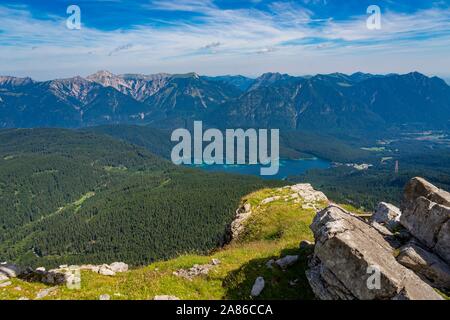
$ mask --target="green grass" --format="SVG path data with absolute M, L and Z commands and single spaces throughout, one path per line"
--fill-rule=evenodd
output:
M 348 211 L 358 215 L 364 215 L 371 214 L 371 212 L 368 212 L 362 208 L 358 208 L 353 205 L 349 204 L 339 204 L 342 208 Z
M 311 252 L 299 249 L 300 240 L 313 240 L 309 226 L 316 212 L 311 209 L 302 209 L 301 203 L 295 203 L 293 199 L 286 200 L 282 199 L 264 205 L 260 204 L 263 199 L 274 196 L 288 196 L 290 189 L 264 189 L 246 196 L 241 200 L 252 204 L 252 216 L 246 221 L 244 231 L 238 239 L 233 241 L 225 247 L 212 252 L 208 255 L 183 255 L 171 260 L 154 263 L 146 267 L 136 268 L 113 277 L 104 276 L 90 272 L 82 272 L 82 285 L 80 290 L 72 290 L 63 285 L 43 299 L 98 299 L 101 294 L 109 294 L 113 300 L 132 299 L 144 300 L 152 299 L 157 295 L 174 295 L 182 299 L 251 299 L 250 291 L 257 276 L 263 276 L 267 284 L 259 299 L 313 299 L 313 295 L 305 277 L 307 257 Z M 14 278 L 11 285 L 5 288 L 0 288 L 0 299 L 16 299 L 23 297 L 34 299 L 39 291 L 48 286 L 38 283 L 33 283 Z M 182 268 L 187 269 L 196 264 L 209 264 L 214 257 L 222 262 L 210 271 L 208 275 L 194 278 L 192 281 L 172 275 L 174 271 Z M 266 267 L 267 260 L 277 259 L 286 255 L 299 255 L 300 259 L 296 264 L 284 271 L 275 266 L 271 269 Z

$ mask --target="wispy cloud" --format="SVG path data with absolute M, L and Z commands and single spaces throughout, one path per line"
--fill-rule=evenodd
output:
M 116 30 L 104 30 L 83 25 L 82 30 L 68 30 L 65 26 L 65 17 L 48 15 L 44 19 L 33 16 L 31 8 L 26 6 L 14 7 L 0 5 L 0 69 L 2 73 L 34 76 L 40 78 L 70 75 L 76 73 L 86 74 L 97 69 L 110 69 L 116 72 L 182 72 L 195 71 L 208 74 L 221 73 L 245 73 L 253 75 L 266 71 L 278 71 L 294 73 L 305 73 L 364 70 L 374 72 L 398 72 L 424 68 L 423 72 L 434 73 L 442 72 L 443 66 L 450 66 L 448 55 L 450 44 L 450 11 L 448 6 L 437 6 L 409 13 L 383 11 L 381 30 L 367 30 L 366 25 L 366 13 L 353 14 L 345 19 L 336 19 L 332 16 L 321 16 L 303 4 L 327 5 L 326 1 L 311 0 L 300 2 L 273 2 L 265 6 L 265 10 L 250 6 L 245 8 L 223 9 L 211 0 L 189 0 L 167 1 L 158 0 L 139 5 L 141 10 L 146 10 L 149 15 L 155 12 L 165 13 L 154 18 L 159 24 L 139 24 Z M 170 19 L 181 12 L 192 14 L 192 19 Z

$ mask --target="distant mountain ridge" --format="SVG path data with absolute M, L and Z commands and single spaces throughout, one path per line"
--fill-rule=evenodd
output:
M 72 128 L 110 124 L 134 124 L 149 125 L 166 128 L 186 127 L 195 120 L 203 120 L 208 126 L 227 127 L 261 127 L 280 128 L 285 130 L 340 131 L 374 131 L 418 123 L 428 128 L 450 128 L 450 88 L 444 80 L 414 72 L 402 75 L 395 74 L 375 75 L 358 72 L 350 75 L 339 73 L 300 77 L 277 73 L 266 73 L 255 79 L 239 76 L 223 76 L 213 77 L 201 76 L 195 73 L 181 74 L 167 74 L 163 73 L 151 75 L 135 74 L 116 75 L 106 71 L 100 71 L 85 78 L 78 77 L 40 82 L 28 78 L 0 77 L 0 128 L 23 127 L 65 127 Z

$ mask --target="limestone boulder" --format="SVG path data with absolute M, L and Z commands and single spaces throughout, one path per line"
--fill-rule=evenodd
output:
M 449 291 L 450 289 L 450 267 L 441 259 L 436 255 L 428 251 L 415 242 L 411 242 L 400 248 L 400 252 L 397 257 L 397 261 L 404 266 L 412 270 L 423 277 L 425 279 L 433 286 Z
M 3 263 L 1 264 L 0 265 L 0 274 L 9 278 L 14 278 L 20 276 L 23 272 L 23 270 L 18 266 L 14 264 L 8 263 Z
M 256 297 L 260 295 L 263 290 L 265 286 L 265 281 L 263 277 L 259 277 L 256 279 L 251 291 L 251 295 L 252 297 Z
M 310 268 L 307 272 L 307 277 L 314 292 L 321 299 L 360 299 L 364 300 L 381 299 L 442 300 L 441 296 L 436 293 L 432 287 L 425 282 L 412 271 L 398 263 L 395 258 L 394 250 L 378 231 L 358 217 L 335 205 L 331 205 L 318 213 L 311 226 L 315 239 L 314 254 L 310 262 Z
M 380 202 L 377 207 L 375 211 L 371 217 L 371 221 L 375 222 L 384 226 L 391 231 L 393 231 L 398 228 L 400 220 L 401 213 L 400 209 L 393 205 L 385 202 Z
M 120 262 L 115 262 L 111 264 L 110 263 L 109 267 L 112 271 L 116 273 L 127 272 L 129 267 L 126 263 Z
M 410 180 L 405 189 L 401 207 L 402 213 L 400 220 L 401 224 L 416 238 L 428 248 L 437 254 L 450 265 L 450 226 L 449 222 L 450 214 L 450 193 L 440 189 L 423 179 L 417 177 Z

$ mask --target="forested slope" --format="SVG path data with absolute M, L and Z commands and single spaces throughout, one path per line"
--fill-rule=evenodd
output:
M 227 226 L 233 219 L 235 209 L 241 197 L 251 191 L 276 182 L 262 181 L 258 178 L 209 173 L 177 167 L 142 148 L 103 135 L 59 129 L 15 129 L 0 131 L 0 198 L 2 205 L 0 209 L 0 260 L 14 261 L 24 265 L 54 266 L 63 263 L 101 263 L 116 260 L 122 260 L 134 265 L 141 264 L 187 252 L 206 252 L 222 244 Z

